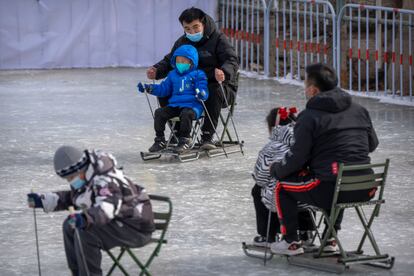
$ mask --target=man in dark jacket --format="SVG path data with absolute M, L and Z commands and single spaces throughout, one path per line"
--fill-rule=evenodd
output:
M 61 146 L 54 155 L 54 165 L 56 173 L 70 183 L 71 190 L 46 193 L 42 194 L 32 193 L 28 194 L 29 206 L 33 208 L 43 208 L 45 212 L 67 210 L 71 205 L 80 211 L 69 216 L 63 224 L 63 238 L 68 265 L 73 275 L 102 275 L 101 264 L 101 249 L 110 249 L 117 246 L 140 247 L 149 242 L 153 231 L 155 230 L 153 213 L 150 201 L 148 196 L 143 188 L 133 183 L 130 179 L 123 175 L 122 171 L 116 168 L 117 163 L 112 155 L 98 150 L 90 151 L 86 150 L 82 152 L 78 149 L 70 146 Z
M 370 163 L 369 153 L 375 150 L 378 144 L 378 140 L 368 112 L 364 107 L 352 101 L 352 97 L 337 86 L 337 77 L 334 70 L 323 64 L 313 64 L 306 68 L 305 92 L 308 99 L 305 110 L 299 114 L 294 130 L 295 142 L 282 162 L 272 164 L 271 173 L 279 182 L 276 189 L 278 215 L 282 225 L 282 231 L 285 235 L 283 241 L 274 245 L 272 249 L 275 253 L 291 255 L 299 254 L 304 251 L 297 242 L 297 201 L 306 203 L 330 210 L 338 168 L 338 163 L 353 164 L 365 164 Z M 365 190 L 354 193 L 345 194 L 338 200 L 345 202 L 369 200 L 373 195 L 373 191 Z M 294 173 L 299 171 L 304 167 L 309 169 L 309 174 L 300 179 L 289 179 Z M 333 240 L 328 240 L 333 243 L 329 250 L 335 250 L 336 246 Z M 339 220 L 335 228 L 339 228 Z
M 198 68 L 202 70 L 206 73 L 208 80 L 208 88 L 210 95 L 208 99 L 205 103 L 212 121 L 206 120 L 202 128 L 203 133 L 202 137 L 203 143 L 202 148 L 207 150 L 215 148 L 212 139 L 222 107 L 225 107 L 225 99 L 223 99 L 220 89 L 219 83 L 223 82 L 223 86 L 227 101 L 230 104 L 234 101 L 237 90 L 237 73 L 239 65 L 237 56 L 233 47 L 229 42 L 224 34 L 218 30 L 212 18 L 199 9 L 193 7 L 183 11 L 179 18 L 185 33 L 176 41 L 169 54 L 162 60 L 147 70 L 147 77 L 150 79 L 160 79 L 165 78 L 172 69 L 170 60 L 175 50 L 180 46 L 184 44 L 189 44 L 193 46 L 197 49 L 199 56 L 199 64 Z M 164 98 L 160 98 L 161 107 L 167 105 L 168 99 Z

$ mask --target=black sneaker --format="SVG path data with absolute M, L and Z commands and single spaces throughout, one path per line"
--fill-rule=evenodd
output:
M 158 152 L 166 148 L 166 142 L 164 137 L 155 137 L 154 142 L 154 144 L 150 147 L 148 151 L 151 152 Z
M 190 150 L 191 139 L 189 138 L 184 137 L 180 137 L 179 140 L 178 145 L 174 148 L 174 152 L 181 154 L 186 152 Z
M 270 248 L 270 244 L 276 241 L 274 240 L 276 239 L 270 239 L 270 236 L 269 239 L 266 243 L 266 237 L 262 236 L 255 236 L 253 240 L 253 245 L 260 247 L 264 247 L 268 246 L 268 248 Z
M 213 143 L 211 139 L 203 139 L 200 147 L 201 150 L 213 150 L 217 148 L 215 144 Z

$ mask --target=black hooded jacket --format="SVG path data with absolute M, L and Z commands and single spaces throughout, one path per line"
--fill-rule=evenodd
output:
M 199 61 L 198 68 L 204 71 L 207 75 L 209 84 L 216 83 L 214 68 L 218 68 L 224 71 L 226 80 L 223 84 L 228 84 L 234 92 L 237 92 L 237 72 L 239 67 L 238 58 L 233 47 L 223 33 L 217 29 L 215 22 L 211 17 L 205 14 L 203 37 L 199 42 L 193 42 L 186 38 L 185 34 L 180 37 L 174 44 L 169 54 L 165 56 L 165 58 L 153 66 L 157 68 L 156 79 L 161 79 L 166 77 L 169 72 L 173 69 L 170 63 L 170 59 L 177 48 L 184 44 L 188 44 L 193 46 L 197 49 L 199 56 Z
M 353 102 L 351 96 L 339 88 L 333 90 L 320 93 L 313 97 L 307 102 L 306 109 L 299 114 L 294 130 L 295 143 L 286 156 L 286 162 L 274 163 L 271 168 L 271 174 L 280 180 L 300 170 L 304 167 L 309 166 L 311 173 L 323 181 L 334 181 L 336 178 L 336 167 L 335 163 L 356 164 L 365 164 L 370 162 L 369 153 L 375 150 L 378 145 L 378 140 L 368 112 L 365 108 L 358 104 Z

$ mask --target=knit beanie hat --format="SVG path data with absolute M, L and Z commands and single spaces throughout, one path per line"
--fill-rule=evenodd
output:
M 54 157 L 54 168 L 57 174 L 61 177 L 67 177 L 79 172 L 82 169 L 89 163 L 86 154 L 78 149 L 71 146 L 60 146 L 56 151 Z

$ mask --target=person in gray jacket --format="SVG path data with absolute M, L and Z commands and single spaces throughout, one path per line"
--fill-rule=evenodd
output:
M 70 215 L 63 223 L 63 234 L 64 244 L 68 265 L 73 275 L 102 275 L 101 264 L 101 249 L 107 250 L 117 246 L 140 247 L 149 242 L 153 231 L 155 230 L 153 213 L 149 198 L 143 187 L 136 185 L 117 168 L 117 162 L 111 154 L 98 150 L 88 150 L 82 151 L 71 146 L 60 146 L 54 156 L 54 166 L 56 173 L 70 183 L 70 190 L 40 194 L 34 193 L 28 194 L 29 207 L 36 208 L 42 208 L 46 212 L 65 210 L 72 206 L 76 209 L 76 213 Z

